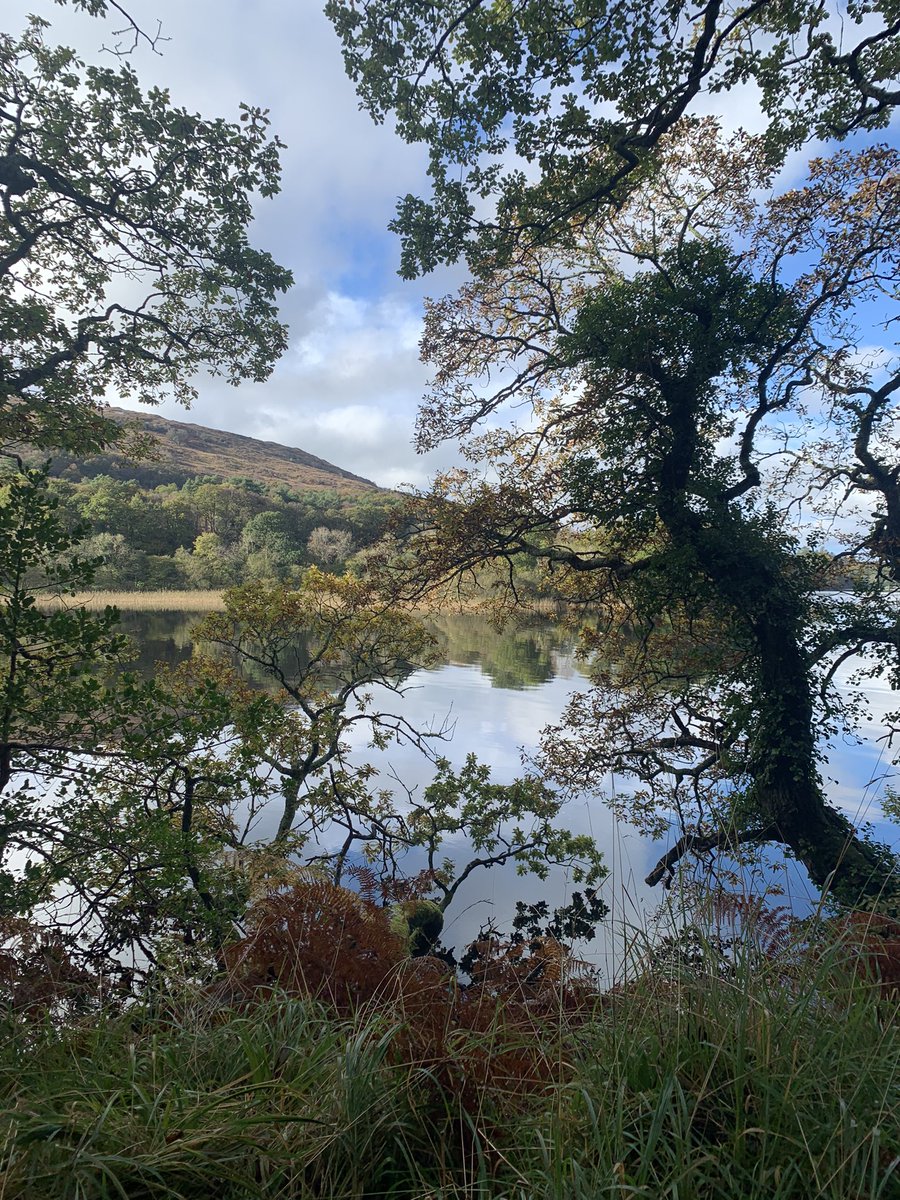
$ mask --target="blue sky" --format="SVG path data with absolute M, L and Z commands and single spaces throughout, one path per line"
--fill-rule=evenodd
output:
M 444 270 L 411 285 L 396 277 L 400 243 L 387 230 L 398 195 L 425 190 L 426 152 L 403 144 L 389 125 L 377 126 L 359 109 L 353 86 L 345 75 L 338 41 L 315 0 L 131 0 L 127 8 L 150 30 L 162 24 L 161 55 L 141 44 L 131 58 L 143 84 L 168 86 L 175 103 L 207 114 L 236 118 L 241 101 L 270 109 L 273 130 L 284 140 L 282 194 L 257 205 L 254 240 L 293 271 L 296 283 L 281 309 L 291 328 L 290 348 L 266 385 L 246 384 L 236 390 L 215 379 L 198 380 L 200 394 L 189 415 L 173 403 L 160 409 L 165 415 L 301 447 L 383 485 L 424 484 L 436 469 L 456 461 L 452 445 L 420 458 L 411 446 L 416 409 L 428 377 L 417 357 L 423 295 L 441 296 L 461 283 L 461 270 Z M 4 0 L 4 29 L 21 30 L 29 11 L 45 16 L 53 23 L 47 39 L 74 46 L 86 60 L 109 59 L 101 47 L 114 41 L 115 22 L 102 23 L 50 0 Z M 763 120 L 750 89 L 740 94 L 699 98 L 695 112 L 718 112 L 727 127 L 761 128 Z M 798 182 L 812 147 L 788 164 L 784 181 Z
M 453 448 L 421 459 L 411 447 L 415 411 L 427 379 L 417 350 L 423 294 L 438 295 L 453 289 L 461 275 L 447 272 L 416 285 L 402 282 L 396 274 L 400 246 L 387 229 L 398 195 L 420 188 L 425 174 L 425 152 L 402 144 L 389 127 L 377 127 L 358 108 L 355 92 L 344 72 L 338 41 L 316 0 L 133 0 L 128 9 L 150 29 L 162 22 L 161 57 L 141 45 L 131 59 L 144 88 L 154 83 L 168 87 L 176 104 L 211 115 L 236 119 L 241 101 L 271 109 L 272 129 L 284 140 L 282 194 L 257 205 L 253 239 L 294 272 L 296 285 L 282 306 L 291 330 L 291 347 L 266 385 L 243 384 L 237 391 L 216 380 L 198 380 L 200 395 L 188 414 L 175 404 L 159 408 L 163 415 L 298 446 L 384 485 L 425 482 L 436 467 L 455 461 Z M 46 17 L 53 23 L 46 40 L 74 46 L 87 61 L 109 59 L 102 51 L 117 23 L 102 23 L 47 0 L 6 0 L 3 29 L 18 33 L 30 12 Z

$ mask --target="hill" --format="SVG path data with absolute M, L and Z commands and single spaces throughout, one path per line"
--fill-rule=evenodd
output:
M 104 475 L 137 481 L 146 486 L 170 483 L 182 484 L 192 477 L 208 476 L 223 480 L 242 478 L 267 486 L 283 484 L 295 491 L 330 489 L 350 494 L 380 489 L 373 483 L 301 449 L 162 417 L 156 413 L 109 408 L 106 413 L 115 421 L 151 435 L 154 443 L 151 458 L 135 461 L 125 452 L 111 451 L 83 459 L 61 458 L 56 461 L 54 473 L 71 480 Z

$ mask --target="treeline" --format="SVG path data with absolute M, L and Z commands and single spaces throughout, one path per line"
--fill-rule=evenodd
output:
M 298 568 L 312 563 L 332 569 L 360 568 L 366 550 L 385 533 L 390 515 L 400 501 L 395 494 L 374 489 L 350 493 L 329 489 L 294 490 L 283 484 L 265 485 L 248 478 L 193 477 L 181 484 L 172 482 L 150 487 L 106 474 L 75 482 L 59 478 L 50 481 L 62 519 L 69 528 L 85 527 L 79 554 L 104 560 L 93 578 L 96 587 L 130 590 L 217 588 L 247 580 L 268 578 L 287 579 Z

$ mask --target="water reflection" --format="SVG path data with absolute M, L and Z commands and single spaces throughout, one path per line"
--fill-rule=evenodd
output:
M 589 686 L 584 675 L 552 675 L 540 686 L 502 688 L 485 672 L 480 661 L 467 665 L 452 662 L 436 670 L 416 672 L 409 681 L 402 712 L 416 725 L 453 721 L 453 737 L 440 751 L 458 767 L 470 750 L 491 767 L 496 782 L 508 782 L 522 773 L 521 749 L 534 750 L 541 730 L 557 718 L 571 691 Z M 591 834 L 603 850 L 611 871 L 602 891 L 611 913 L 590 946 L 578 949 L 611 979 L 628 938 L 623 938 L 623 929 L 643 928 L 663 897 L 658 889 L 648 889 L 643 880 L 659 853 L 657 847 L 614 818 L 605 806 L 586 798 L 571 802 L 564 811 L 566 826 L 574 832 Z M 554 872 L 547 881 L 518 877 L 513 863 L 504 867 L 473 873 L 462 887 L 449 914 L 444 938 L 448 945 L 463 948 L 486 922 L 508 928 L 518 899 L 529 901 L 546 900 L 552 909 L 570 901 L 574 886 L 564 871 Z M 432 766 L 409 746 L 394 745 L 376 760 L 387 787 L 392 774 L 419 791 L 431 780 Z M 459 863 L 469 858 L 464 843 L 445 842 L 446 855 Z M 361 757 L 371 754 L 360 731 L 355 745 Z
M 385 692 L 384 709 L 401 714 L 418 728 L 438 728 L 448 720 L 454 732 L 440 750 L 458 769 L 471 751 L 490 766 L 495 782 L 506 783 L 522 773 L 521 752 L 535 749 L 541 730 L 558 717 L 571 691 L 588 685 L 575 657 L 572 635 L 545 621 L 499 631 L 479 616 L 454 614 L 429 619 L 447 662 L 435 669 L 414 671 L 406 681 L 403 697 Z M 662 895 L 645 887 L 643 880 L 659 851 L 615 819 L 603 805 L 582 800 L 565 810 L 570 829 L 592 834 L 604 850 L 612 872 L 603 891 L 612 913 L 586 956 L 611 975 L 623 943 L 622 926 L 643 926 L 647 912 L 657 907 Z M 562 870 L 545 882 L 517 877 L 514 865 L 472 873 L 447 916 L 446 943 L 462 949 L 486 922 L 507 927 L 515 912 L 515 900 L 546 900 L 552 908 L 570 901 L 573 886 Z M 123 624 L 141 651 L 134 667 L 149 674 L 160 661 L 173 665 L 190 655 L 192 626 L 199 620 L 194 613 L 123 613 Z M 385 752 L 372 751 L 362 725 L 355 734 L 360 759 L 377 763 L 384 787 L 393 787 L 395 778 L 417 793 L 432 780 L 434 766 L 410 745 L 391 745 Z M 444 848 L 448 858 L 468 860 L 465 844 L 447 841 Z M 262 838 L 268 833 L 264 817 L 257 830 Z
M 443 658 L 450 664 L 476 666 L 494 687 L 504 690 L 539 688 L 555 677 L 570 678 L 579 673 L 572 637 L 548 620 L 538 620 L 523 627 L 511 625 L 499 631 L 483 618 L 469 614 L 443 614 L 429 617 L 425 623 L 435 637 Z M 192 630 L 199 618 L 195 613 L 123 611 L 122 626 L 135 642 L 136 654 L 133 667 L 140 674 L 151 675 L 158 661 L 173 666 L 189 657 L 192 649 Z M 308 648 L 300 638 L 296 649 L 298 660 L 308 659 Z M 252 663 L 244 666 L 252 682 L 265 686 L 270 682 L 263 673 L 254 679 L 249 673 Z
M 495 781 L 507 783 L 522 771 L 521 752 L 535 749 L 541 729 L 557 719 L 570 693 L 588 686 L 570 635 L 548 621 L 498 631 L 481 617 L 455 614 L 429 619 L 445 656 L 445 666 L 410 674 L 403 698 L 388 694 L 384 704 L 419 727 L 439 727 L 447 717 L 454 726 L 452 738 L 440 750 L 458 768 L 470 750 L 491 766 Z M 664 897 L 660 889 L 648 889 L 642 880 L 666 848 L 663 842 L 651 843 L 617 821 L 603 805 L 586 800 L 571 804 L 566 813 L 571 830 L 592 834 L 605 852 L 611 873 L 603 891 L 612 914 L 584 955 L 611 974 L 635 928 L 643 928 Z M 893 777 L 886 742 L 876 742 L 878 725 L 896 704 L 896 694 L 876 685 L 870 688 L 874 738 L 863 746 L 847 739 L 831 749 L 825 771 L 829 797 L 856 823 L 872 821 L 877 838 L 894 843 L 898 829 L 884 820 L 879 801 Z M 513 917 L 515 899 L 546 899 L 552 908 L 568 901 L 572 887 L 561 871 L 545 883 L 517 878 L 514 866 L 473 874 L 448 915 L 447 942 L 461 947 L 490 919 L 503 926 Z M 149 674 L 159 660 L 172 665 L 190 656 L 196 614 L 132 612 L 123 614 L 123 627 L 134 638 L 139 652 L 134 668 Z M 370 749 L 360 728 L 357 744 L 360 757 L 376 762 L 388 787 L 394 774 L 409 788 L 420 790 L 432 779 L 433 767 L 412 747 L 394 746 L 379 755 Z M 767 880 L 778 878 L 786 889 L 785 902 L 800 912 L 808 911 L 816 893 L 797 864 L 786 865 L 773 850 Z M 466 847 L 447 843 L 447 856 L 463 858 Z M 839 676 L 847 682 L 854 666 L 848 663 Z
M 121 623 L 122 629 L 134 641 L 136 656 L 130 668 L 143 675 L 150 676 L 159 661 L 173 667 L 191 656 L 193 644 L 191 631 L 198 620 L 197 613 L 134 611 L 122 611 Z
M 470 614 L 443 614 L 429 618 L 427 625 L 434 633 L 450 664 L 476 665 L 495 687 L 508 690 L 518 690 L 543 685 L 557 674 L 555 659 L 560 655 L 571 654 L 571 638 L 564 637 L 558 628 L 548 621 L 531 624 L 523 628 L 510 625 L 499 631 L 486 620 Z

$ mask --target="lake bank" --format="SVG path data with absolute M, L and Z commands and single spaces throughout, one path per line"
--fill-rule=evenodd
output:
M 78 607 L 93 611 L 101 611 L 110 605 L 126 611 L 182 612 L 211 612 L 222 607 L 224 590 L 173 590 L 140 592 L 98 591 L 82 592 L 69 596 L 49 597 L 42 601 L 42 607 L 50 608 L 63 607 Z
M 101 611 L 109 605 L 125 611 L 180 612 L 211 612 L 222 608 L 225 589 L 210 589 L 135 591 L 98 590 L 77 593 L 71 596 L 47 597 L 41 600 L 41 608 L 81 607 L 91 611 Z M 423 613 L 476 614 L 483 613 L 489 601 L 473 597 L 441 602 L 426 600 L 411 606 L 415 611 Z M 542 597 L 529 601 L 527 607 L 528 613 L 545 617 L 559 615 L 562 601 Z
M 855 944 L 823 927 L 810 954 L 808 936 L 793 941 L 784 920 L 785 944 L 774 942 L 771 928 L 745 927 L 726 954 L 700 928 L 696 941 L 670 940 L 626 984 L 604 994 L 569 975 L 511 979 L 498 998 L 478 986 L 460 986 L 435 959 L 417 959 L 381 972 L 367 960 L 364 1001 L 348 1012 L 288 969 L 298 959 L 317 966 L 307 945 L 290 944 L 280 988 L 238 989 L 236 1000 L 175 982 L 148 1004 L 71 1015 L 58 1027 L 37 1012 L 10 1022 L 0 1057 L 4 1195 L 29 1200 L 92 1200 L 139 1195 L 150 1200 L 371 1200 L 375 1197 L 472 1200 L 634 1200 L 641 1196 L 700 1200 L 887 1200 L 896 1195 L 900 1153 L 900 1025 L 884 1018 L 888 1000 L 852 963 Z M 355 948 L 346 937 L 337 960 L 348 979 Z

